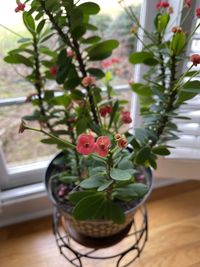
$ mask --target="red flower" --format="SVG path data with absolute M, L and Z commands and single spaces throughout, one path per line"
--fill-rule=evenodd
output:
M 67 50 L 67 56 L 69 57 L 73 57 L 74 56 L 74 52 L 71 50 Z
M 173 27 L 171 31 L 174 33 L 181 33 L 183 31 L 181 27 Z
M 122 115 L 122 122 L 126 124 L 133 122 L 132 121 L 132 117 L 131 119 L 130 112 L 128 111 L 123 111 L 121 115 Z
M 184 4 L 186 5 L 184 6 L 191 7 L 192 3 L 192 0 L 185 0 Z
M 54 66 L 50 68 L 50 72 L 52 76 L 56 76 L 57 75 L 58 67 L 56 66 Z
M 84 155 L 88 155 L 94 152 L 95 148 L 95 141 L 94 137 L 90 134 L 81 134 L 78 138 L 78 142 L 76 148 L 76 149 L 79 153 Z
M 196 9 L 196 14 L 197 18 L 200 18 L 200 7 Z
M 82 83 L 83 86 L 86 87 L 90 86 L 95 85 L 96 80 L 94 80 L 96 79 L 90 76 L 87 76 L 83 78 Z
M 191 61 L 193 62 L 194 66 L 198 66 L 196 65 L 200 64 L 200 55 L 198 54 L 193 54 L 190 58 Z
M 21 11 L 24 11 L 26 5 L 20 2 L 19 3 L 18 1 L 17 6 L 15 9 L 16 14 L 17 13 Z
M 96 142 L 95 152 L 100 156 L 102 157 L 106 157 L 108 155 L 110 143 L 110 139 L 106 136 L 102 136 L 98 137 L 98 138 Z
M 156 7 L 158 10 L 162 8 L 168 8 L 170 6 L 168 2 L 158 2 L 156 6 Z
M 112 113 L 112 107 L 110 106 L 103 106 L 105 107 L 101 107 L 99 111 L 101 116 L 104 117 L 108 114 Z
M 117 143 L 118 145 L 118 147 L 122 148 L 126 148 L 128 145 L 128 143 L 126 139 L 120 138 L 122 139 L 119 139 Z

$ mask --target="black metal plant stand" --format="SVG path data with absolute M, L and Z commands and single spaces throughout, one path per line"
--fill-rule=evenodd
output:
M 60 218 L 61 216 L 57 209 L 55 207 L 53 218 L 53 232 L 55 236 L 57 245 L 61 254 L 73 265 L 77 267 L 87 267 L 91 265 L 88 263 L 95 259 L 96 260 L 102 261 L 102 266 L 107 266 L 108 260 L 110 265 L 118 267 L 124 267 L 128 266 L 136 260 L 140 255 L 143 250 L 148 237 L 148 217 L 146 208 L 143 204 L 138 210 L 134 216 L 133 223 L 128 233 L 121 241 L 114 245 L 105 248 L 89 248 L 78 243 L 67 233 L 63 229 Z

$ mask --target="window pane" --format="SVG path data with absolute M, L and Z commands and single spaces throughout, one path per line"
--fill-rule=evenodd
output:
M 32 108 L 30 104 L 25 104 L 20 106 L 2 107 L 0 109 L 0 134 L 1 146 L 3 150 L 6 160 L 9 166 L 19 165 L 19 161 L 22 166 L 27 163 L 39 161 L 46 159 L 48 159 L 50 155 L 54 154 L 56 151 L 56 147 L 54 146 L 47 145 L 40 143 L 40 139 L 43 138 L 40 134 L 31 131 L 27 131 L 22 134 L 18 134 L 18 130 L 20 122 L 21 117 L 32 111 Z M 34 126 L 34 122 L 32 125 Z

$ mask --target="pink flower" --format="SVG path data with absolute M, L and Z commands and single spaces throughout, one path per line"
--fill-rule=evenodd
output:
M 108 114 L 112 113 L 112 107 L 110 106 L 103 106 L 105 107 L 101 107 L 99 111 L 101 116 L 104 117 Z
M 112 64 L 111 60 L 107 59 L 109 60 L 105 60 L 101 62 L 102 67 L 105 69 L 109 68 L 109 66 L 110 68 Z
M 128 143 L 126 139 L 122 138 L 118 140 L 117 143 L 118 147 L 122 148 L 126 148 L 128 145 Z
M 121 115 L 122 115 L 122 119 L 121 117 L 123 123 L 127 124 L 132 122 L 132 117 L 131 119 L 130 112 L 128 111 L 123 111 Z
M 58 191 L 59 192 L 57 192 L 59 197 L 64 197 L 66 195 L 67 191 L 67 186 L 63 185 L 60 185 Z
M 120 60 L 117 58 L 112 58 L 111 60 L 112 64 L 116 64 L 120 63 Z
M 156 6 L 156 7 L 159 11 L 161 8 L 168 8 L 170 6 L 168 2 L 158 2 Z
M 17 13 L 21 11 L 24 11 L 26 5 L 20 2 L 19 3 L 18 1 L 17 6 L 15 9 L 16 14 Z
M 185 6 L 190 7 L 191 7 L 192 3 L 192 0 L 185 0 L 184 2 Z
M 96 142 L 95 152 L 100 156 L 102 157 L 106 157 L 108 155 L 110 143 L 111 143 L 109 138 L 106 136 L 102 136 L 98 137 L 98 138 Z
M 111 59 L 109 59 L 102 61 L 102 64 L 101 62 L 102 67 L 106 69 L 111 67 L 112 65 L 117 64 L 121 61 L 117 58 L 115 57 Z
M 193 54 L 190 58 L 191 61 L 193 62 L 194 66 L 198 66 L 196 65 L 200 64 L 200 55 L 198 54 Z
M 88 155 L 94 152 L 95 148 L 95 141 L 94 137 L 90 134 L 81 134 L 78 138 L 78 142 L 76 148 L 76 149 L 79 153 L 84 155 Z
M 58 67 L 56 66 L 54 66 L 50 68 L 50 72 L 52 76 L 56 76 L 57 75 Z
M 74 56 L 74 52 L 71 50 L 67 50 L 67 56 L 69 57 L 73 57 Z
M 114 136 L 116 141 L 118 141 L 122 139 L 122 135 L 120 133 L 116 133 L 115 136 Z
M 196 9 L 196 14 L 197 18 L 200 18 L 200 7 Z
M 94 80 L 96 79 L 90 76 L 87 76 L 83 78 L 82 83 L 83 86 L 86 87 L 95 85 L 96 80 Z

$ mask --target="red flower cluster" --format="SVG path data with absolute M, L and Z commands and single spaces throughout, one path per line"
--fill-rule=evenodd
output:
M 57 75 L 58 67 L 57 66 L 53 66 L 50 68 L 50 72 L 52 76 L 56 76 Z
M 200 55 L 198 54 L 193 54 L 190 58 L 191 61 L 193 62 L 194 66 L 198 66 L 196 65 L 200 64 Z
M 102 157 L 106 157 L 108 155 L 110 143 L 110 139 L 106 136 L 99 136 L 95 143 L 95 138 L 90 134 L 81 134 L 78 138 L 78 142 L 76 148 L 79 153 L 84 155 L 88 155 L 93 153 L 97 153 L 98 155 Z
M 121 119 L 123 123 L 128 124 L 132 122 L 132 117 L 131 119 L 130 112 L 128 111 L 123 111 L 121 115 L 122 115 L 122 118 Z
M 83 86 L 86 87 L 95 85 L 96 80 L 94 80 L 96 79 L 90 76 L 87 76 L 83 78 L 82 83 Z
M 20 2 L 19 3 L 18 1 L 17 6 L 15 9 L 16 14 L 17 13 L 21 11 L 24 11 L 26 5 Z
M 115 136 L 115 140 L 117 141 L 117 144 L 119 148 L 126 148 L 128 145 L 128 143 L 126 139 L 124 138 L 123 137 L 121 134 L 117 133 Z
M 168 8 L 170 6 L 168 2 L 158 2 L 156 6 L 156 7 L 159 11 L 161 8 Z
M 197 18 L 200 18 L 200 7 L 196 9 L 196 14 Z
M 104 117 L 108 114 L 111 114 L 112 112 L 112 107 L 110 106 L 103 106 L 105 107 L 101 107 L 99 110 L 100 115 L 103 117 Z
M 186 5 L 184 6 L 191 7 L 192 3 L 192 0 L 185 0 L 184 4 Z
M 102 61 L 101 66 L 102 64 L 102 67 L 106 69 L 112 66 L 112 65 L 120 63 L 120 60 L 117 58 L 111 58 L 113 59 L 109 59 Z

